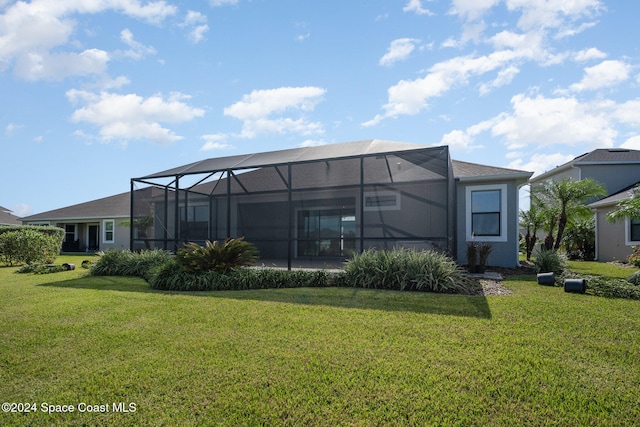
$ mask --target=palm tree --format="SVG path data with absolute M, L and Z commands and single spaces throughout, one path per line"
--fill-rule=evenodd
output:
M 613 222 L 623 219 L 640 219 L 640 183 L 629 192 L 630 198 L 620 201 L 616 206 L 616 208 L 607 214 L 608 221 Z
M 534 187 L 534 192 L 544 209 L 557 209 L 557 232 L 553 249 L 557 250 L 560 246 L 565 229 L 570 215 L 588 215 L 591 211 L 586 207 L 585 202 L 596 197 L 606 195 L 606 191 L 603 185 L 596 181 L 591 179 L 586 179 L 579 181 L 569 178 L 561 181 L 556 181 L 548 180 Z
M 537 240 L 537 230 L 543 226 L 543 218 L 542 213 L 537 203 L 532 202 L 528 211 L 520 211 L 520 226 L 526 229 L 525 241 L 526 257 L 527 261 L 529 261 Z

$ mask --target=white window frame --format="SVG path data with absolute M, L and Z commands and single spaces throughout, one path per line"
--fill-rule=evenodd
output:
M 102 223 L 102 243 L 114 243 L 115 241 L 115 220 L 103 220 Z M 107 239 L 107 232 L 111 232 L 112 234 L 112 239 L 110 240 Z M 111 230 L 107 230 L 107 225 L 108 223 L 112 223 L 112 228 Z
M 363 211 L 382 211 L 401 210 L 401 196 L 400 192 L 392 191 L 376 191 L 372 192 L 363 192 Z M 368 198 L 378 198 L 381 197 L 395 197 L 395 202 L 393 205 L 383 206 L 367 206 L 366 202 Z
M 627 218 L 625 220 L 625 245 L 628 246 L 632 246 L 639 245 L 640 241 L 635 241 L 631 240 L 631 219 Z
M 506 242 L 508 239 L 508 227 L 507 209 L 508 205 L 507 200 L 507 184 L 489 184 L 485 185 L 466 186 L 465 190 L 466 222 L 466 241 L 487 242 Z M 493 190 L 500 190 L 501 199 L 500 202 L 500 235 L 494 236 L 476 236 L 472 235 L 472 204 L 471 206 L 472 193 L 476 191 L 490 191 Z

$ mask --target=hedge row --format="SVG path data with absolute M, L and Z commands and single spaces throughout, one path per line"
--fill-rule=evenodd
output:
M 324 270 L 296 270 L 292 271 L 266 268 L 237 268 L 230 270 L 191 271 L 177 258 L 165 251 L 154 250 L 138 252 L 124 251 L 108 251 L 103 253 L 96 264 L 92 267 L 92 274 L 101 275 L 139 276 L 148 281 L 153 289 L 162 290 L 187 291 L 238 290 L 277 288 L 320 287 L 334 286 L 466 294 L 477 294 L 480 289 L 479 284 L 466 278 L 453 261 L 444 255 L 433 252 L 417 252 L 401 250 L 387 251 L 368 251 L 351 259 L 341 273 L 329 273 Z
M 56 227 L 24 226 L 0 226 L 0 263 L 8 265 L 33 264 L 40 264 L 53 263 L 59 254 L 62 246 L 62 242 L 65 234 L 63 229 Z

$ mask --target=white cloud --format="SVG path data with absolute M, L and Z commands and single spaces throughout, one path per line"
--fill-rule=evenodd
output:
M 451 9 L 449 13 L 451 14 L 458 15 L 467 20 L 470 21 L 481 19 L 484 14 L 493 7 L 500 3 L 501 0 L 453 0 Z
M 380 59 L 379 64 L 384 66 L 388 66 L 398 61 L 401 61 L 407 58 L 415 48 L 415 44 L 419 42 L 419 40 L 410 38 L 401 38 L 392 41 L 390 45 L 386 54 Z
M 17 2 L 6 8 L 0 18 L 0 72 L 15 64 L 14 73 L 21 78 L 30 79 L 60 79 L 70 75 L 84 75 L 103 72 L 109 55 L 104 51 L 93 48 L 86 49 L 82 52 L 75 52 L 69 41 L 76 28 L 76 22 L 72 16 L 79 14 L 93 14 L 109 10 L 152 23 L 158 23 L 176 12 L 177 8 L 162 1 L 148 2 L 144 4 L 137 0 L 128 1 L 116 0 L 88 1 L 59 1 L 35 0 L 29 3 Z
M 497 78 L 492 81 L 481 85 L 480 90 L 480 95 L 485 95 L 495 89 L 506 85 L 510 84 L 515 77 L 520 71 L 516 66 L 510 66 L 506 68 L 499 71 Z
M 199 149 L 202 151 L 207 151 L 225 149 L 232 147 L 227 143 L 228 138 L 228 134 L 223 134 L 217 133 L 219 134 L 212 134 L 202 135 L 201 137 L 206 143 Z
M 596 48 L 589 48 L 576 52 L 574 56 L 574 60 L 578 62 L 583 62 L 588 61 L 594 59 L 602 59 L 607 57 L 607 54 L 603 52 Z
M 29 216 L 33 213 L 33 209 L 30 205 L 21 203 L 21 204 L 14 205 L 10 210 L 14 215 L 20 218 L 21 217 Z
M 203 40 L 205 33 L 209 31 L 209 27 L 207 24 L 207 17 L 201 13 L 196 11 L 189 10 L 186 16 L 184 21 L 180 25 L 180 27 L 189 28 L 188 38 L 192 43 L 197 43 Z
M 507 8 L 511 11 L 521 11 L 522 14 L 517 25 L 524 30 L 530 30 L 536 28 L 561 28 L 561 31 L 566 31 L 567 25 L 572 23 L 577 19 L 594 16 L 604 7 L 600 0 L 574 0 L 570 1 L 562 0 L 506 0 Z
M 172 94 L 166 99 L 160 95 L 156 95 L 146 98 L 133 94 L 122 95 L 108 92 L 95 93 L 78 90 L 71 90 L 67 92 L 68 99 L 74 104 L 82 104 L 82 107 L 73 112 L 72 118 L 73 122 L 85 122 L 99 127 L 100 139 L 105 142 L 115 141 L 144 140 L 164 144 L 173 142 L 183 138 L 164 126 L 160 123 L 179 123 L 189 121 L 204 115 L 204 111 L 181 102 L 189 97 L 179 93 Z
M 151 46 L 146 46 L 141 43 L 137 42 L 134 38 L 132 32 L 128 29 L 123 29 L 120 34 L 120 40 L 124 43 L 129 46 L 130 49 L 122 52 L 124 56 L 135 60 L 139 60 L 143 58 L 148 55 L 156 55 L 156 50 Z
M 611 87 L 628 80 L 631 69 L 629 65 L 621 61 L 615 60 L 608 60 L 594 66 L 585 68 L 584 78 L 581 81 L 570 86 L 571 90 L 575 91 L 596 90 L 602 88 Z
M 318 140 L 308 139 L 304 141 L 298 146 L 303 147 L 313 147 L 322 146 L 327 144 L 327 142 L 323 140 Z
M 307 121 L 304 116 L 296 119 L 288 117 L 271 118 L 275 115 L 280 115 L 286 112 L 308 112 L 313 111 L 316 105 L 321 101 L 326 90 L 318 87 L 283 87 L 269 90 L 256 90 L 247 95 L 243 96 L 242 100 L 224 109 L 224 115 L 233 117 L 244 122 L 241 137 L 252 138 L 262 133 L 296 133 L 304 135 L 323 132 L 323 127 L 320 123 Z
M 14 132 L 23 128 L 25 127 L 22 125 L 17 124 L 13 123 L 9 123 L 5 128 L 5 135 L 10 137 L 11 136 L 15 133 Z
M 406 12 L 412 12 L 417 14 L 418 15 L 428 15 L 430 16 L 434 14 L 430 11 L 430 10 L 423 7 L 421 0 L 409 0 L 407 4 L 404 6 L 403 11 Z
M 15 74 L 26 80 L 61 80 L 69 76 L 73 75 L 77 76 L 95 74 L 102 74 L 106 71 L 107 65 L 110 59 L 108 53 L 104 51 L 96 49 L 90 49 L 79 53 L 66 53 L 52 54 L 48 52 L 38 53 L 34 52 L 19 56 L 15 64 L 14 69 Z
M 545 172 L 574 159 L 575 155 L 560 154 L 562 153 L 546 154 L 541 153 L 537 154 L 533 154 L 526 162 L 523 158 L 525 154 L 519 153 L 518 157 L 506 166 L 508 168 L 534 172 L 534 176 L 539 175 Z
M 640 135 L 636 135 L 627 139 L 621 146 L 621 148 L 640 150 Z
M 567 145 L 572 146 L 580 144 L 593 148 L 600 147 L 611 147 L 617 135 L 616 131 L 611 121 L 603 112 L 601 103 L 581 103 L 577 99 L 564 97 L 554 98 L 547 98 L 540 96 L 533 98 L 520 94 L 511 99 L 513 110 L 512 114 L 503 114 L 493 119 L 494 123 L 491 128 L 492 136 L 499 136 L 504 138 L 510 149 L 518 149 L 530 144 L 538 146 Z
M 238 4 L 239 0 L 209 0 L 209 2 L 212 7 L 216 7 L 230 5 L 234 5 Z

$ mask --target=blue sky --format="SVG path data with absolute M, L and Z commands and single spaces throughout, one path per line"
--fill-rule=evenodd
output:
M 129 179 L 210 157 L 370 139 L 382 139 L 433 145 L 449 145 L 454 159 L 541 173 L 595 148 L 618 147 L 640 149 L 640 53 L 638 48 L 640 3 L 633 1 L 579 0 L 373 0 L 364 1 L 258 0 L 160 1 L 118 0 L 40 0 L 19 2 L 0 0 L 0 144 L 2 155 L 0 204 L 23 216 L 129 191 Z

